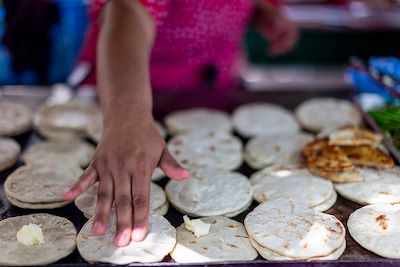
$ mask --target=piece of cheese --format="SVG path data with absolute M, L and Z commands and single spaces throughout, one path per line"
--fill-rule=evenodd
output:
M 18 242 L 26 246 L 28 246 L 41 245 L 45 243 L 44 238 L 44 236 L 40 225 L 30 223 L 27 225 L 23 225 L 21 229 L 17 232 L 17 238 Z
M 185 227 L 188 230 L 194 233 L 194 235 L 198 238 L 202 236 L 207 235 L 210 231 L 211 224 L 205 223 L 199 219 L 191 220 L 189 218 L 186 214 L 185 216 L 183 216 Z

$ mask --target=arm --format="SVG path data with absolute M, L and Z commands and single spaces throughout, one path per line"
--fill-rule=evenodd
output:
M 112 204 L 115 203 L 117 218 L 117 230 L 115 240 L 116 246 L 126 246 L 131 240 L 140 241 L 144 239 L 147 232 L 149 208 L 150 184 L 153 170 L 158 166 L 170 177 L 176 179 L 182 179 L 188 177 L 188 172 L 180 167 L 165 148 L 165 142 L 156 129 L 152 115 L 152 98 L 149 77 L 149 57 L 155 35 L 155 27 L 149 13 L 135 0 L 113 0 L 107 4 L 102 17 L 97 56 L 98 62 L 97 74 L 100 100 L 104 117 L 104 130 L 92 162 L 78 181 L 65 195 L 65 199 L 73 199 L 95 182 L 99 181 L 98 201 L 96 207 L 95 222 L 93 228 L 94 234 L 103 234 L 108 223 Z
M 255 6 L 255 23 L 258 30 L 269 43 L 269 53 L 274 56 L 278 56 L 289 52 L 293 49 L 298 39 L 298 30 L 296 26 L 291 22 L 286 19 L 282 14 L 278 7 L 271 4 L 265 0 L 254 0 Z

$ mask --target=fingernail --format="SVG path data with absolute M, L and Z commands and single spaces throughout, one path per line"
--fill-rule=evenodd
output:
M 132 234 L 132 238 L 134 241 L 139 242 L 143 240 L 144 238 L 144 236 L 143 231 L 141 231 L 135 230 L 137 231 L 133 231 Z
M 127 244 L 128 242 L 128 235 L 124 233 L 121 233 L 117 235 L 116 239 L 117 243 L 119 246 L 123 246 Z
M 101 222 L 97 221 L 96 221 L 93 226 L 92 229 L 94 233 L 99 233 L 101 232 L 102 224 Z
M 64 195 L 67 194 L 71 193 L 73 191 L 70 189 L 68 189 L 64 191 Z

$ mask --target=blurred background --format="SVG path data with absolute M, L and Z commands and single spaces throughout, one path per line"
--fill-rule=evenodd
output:
M 296 49 L 289 54 L 281 57 L 271 58 L 266 54 L 268 44 L 250 27 L 244 41 L 248 57 L 248 64 L 242 71 L 243 84 L 248 90 L 291 89 L 338 89 L 351 87 L 344 77 L 344 71 L 350 57 L 357 56 L 363 60 L 373 56 L 400 56 L 400 0 L 359 0 L 355 1 L 345 0 L 284 0 L 283 7 L 285 15 L 297 24 L 301 30 L 301 37 Z M 0 85 L 47 85 L 64 82 L 74 68 L 85 33 L 88 17 L 87 8 L 90 0 L 27 0 L 24 5 L 17 6 L 20 1 L 13 0 L 6 3 L 0 0 Z

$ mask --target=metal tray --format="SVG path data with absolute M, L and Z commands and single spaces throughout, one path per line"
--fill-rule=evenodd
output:
M 259 101 L 266 101 L 280 104 L 292 109 L 304 100 L 311 97 L 320 96 L 330 96 L 350 99 L 351 92 L 347 91 L 337 91 L 318 93 L 320 92 L 288 93 L 284 92 L 252 93 L 245 92 L 241 90 L 233 90 L 228 93 L 222 92 L 204 92 L 181 93 L 159 93 L 155 94 L 155 116 L 160 122 L 166 114 L 174 110 L 198 106 L 205 106 L 215 108 L 219 108 L 230 112 L 237 106 L 244 103 Z M 345 252 L 339 260 L 333 261 L 287 261 L 273 262 L 264 260 L 259 256 L 255 261 L 237 262 L 225 262 L 205 264 L 185 264 L 191 266 L 250 266 L 270 265 L 277 266 L 388 266 L 400 265 L 400 260 L 391 260 L 382 258 L 364 249 L 354 241 L 347 232 L 346 240 L 347 244 Z M 65 207 L 51 210 L 29 210 L 21 209 L 11 205 L 4 196 L 3 184 L 7 176 L 17 167 L 23 164 L 19 162 L 12 168 L 6 171 L 0 173 L 0 220 L 9 217 L 40 212 L 45 212 L 65 217 L 72 221 L 79 231 L 86 220 L 81 212 L 72 204 Z M 336 203 L 327 213 L 335 215 L 345 226 L 350 213 L 362 206 L 346 200 L 339 196 Z M 54 264 L 54 266 L 75 266 L 88 265 L 82 258 L 76 250 L 74 253 Z M 17 137 L 16 139 L 25 149 L 29 144 L 39 140 L 39 139 L 33 131 Z M 182 214 L 171 207 L 165 217 L 176 227 L 182 223 Z M 146 266 L 183 266 L 174 262 L 168 255 L 162 263 L 146 264 Z M 237 171 L 249 176 L 255 171 L 244 163 Z M 249 211 L 250 211 L 257 205 L 254 201 L 252 205 L 247 211 L 232 219 L 242 222 Z M 165 178 L 157 183 L 163 187 L 169 179 Z M 106 264 L 95 264 L 98 266 L 109 266 Z M 144 266 L 144 264 L 132 264 L 139 266 Z M 245 142 L 248 140 L 241 139 Z

